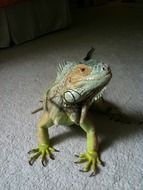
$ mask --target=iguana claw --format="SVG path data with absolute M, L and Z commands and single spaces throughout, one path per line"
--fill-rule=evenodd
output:
M 82 170 L 79 171 L 84 172 L 88 172 L 92 170 L 93 171 L 90 176 L 90 177 L 95 175 L 97 172 L 97 166 L 99 165 L 103 165 L 102 161 L 100 160 L 96 151 L 92 152 L 88 152 L 84 154 L 80 154 L 79 156 L 77 155 L 74 156 L 79 157 L 79 158 L 80 159 L 73 163 L 79 164 L 82 163 L 87 162 L 85 166 Z
M 32 166 L 37 159 L 41 156 L 42 158 L 41 162 L 44 167 L 46 167 L 46 166 L 48 162 L 47 156 L 53 160 L 55 159 L 53 154 L 51 153 L 56 152 L 60 152 L 54 148 L 49 146 L 50 145 L 44 144 L 40 144 L 38 148 L 30 150 L 28 153 L 29 154 L 35 154 L 34 156 L 30 157 L 29 162 L 30 165 Z
M 98 172 L 92 172 L 89 177 L 93 177 L 98 174 L 96 173 Z

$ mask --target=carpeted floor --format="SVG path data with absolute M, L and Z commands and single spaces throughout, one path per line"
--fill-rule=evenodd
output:
M 73 24 L 69 29 L 54 33 L 22 45 L 7 49 L 0 50 L 0 139 L 0 190 L 7 190 L 71 190 L 143 190 L 143 125 L 132 124 L 132 125 L 123 124 L 111 121 L 107 118 L 102 116 L 97 116 L 97 126 L 100 139 L 101 155 L 102 160 L 106 163 L 105 167 L 101 167 L 100 173 L 96 177 L 88 178 L 89 174 L 79 172 L 80 167 L 74 164 L 75 159 L 73 154 L 84 152 L 86 144 L 86 139 L 83 131 L 75 127 L 72 128 L 64 126 L 50 128 L 50 135 L 53 143 L 60 153 L 56 153 L 56 157 L 55 161 L 50 161 L 46 168 L 42 167 L 40 161 L 36 162 L 33 167 L 28 165 L 27 151 L 37 146 L 36 137 L 36 123 L 40 115 L 39 113 L 33 116 L 31 112 L 40 105 L 39 101 L 50 83 L 54 80 L 56 73 L 56 65 L 63 60 L 76 60 L 83 57 L 92 45 L 96 48 L 96 55 L 97 59 L 101 59 L 112 67 L 113 74 L 113 78 L 105 94 L 106 98 L 120 107 L 126 114 L 141 118 L 143 113 L 143 12 L 143 4 L 117 4 L 119 3 L 100 7 L 83 9 L 73 12 Z

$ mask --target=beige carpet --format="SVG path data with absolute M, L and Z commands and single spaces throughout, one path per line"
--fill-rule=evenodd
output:
M 113 72 L 113 78 L 105 94 L 107 99 L 117 104 L 127 114 L 136 117 L 142 117 L 143 111 L 143 26 L 142 22 L 143 18 L 143 5 L 139 4 L 110 4 L 112 5 L 94 8 L 83 9 L 73 12 L 73 24 L 69 29 L 54 33 L 22 45 L 7 49 L 0 50 L 0 117 L 0 190 L 7 190 L 87 190 L 143 190 L 143 126 L 134 124 L 127 125 L 114 122 L 105 117 L 99 116 L 97 119 L 98 132 L 101 140 L 101 156 L 107 165 L 101 168 L 100 172 L 96 177 L 88 178 L 89 174 L 78 172 L 81 167 L 74 164 L 74 153 L 84 152 L 86 140 L 84 132 L 74 127 L 72 128 L 64 126 L 54 127 L 50 129 L 50 135 L 55 146 L 61 152 L 56 154 L 56 161 L 49 161 L 49 165 L 44 169 L 39 161 L 32 167 L 28 165 L 27 151 L 37 146 L 36 137 L 36 128 L 35 126 L 40 114 L 33 115 L 29 114 L 39 105 L 39 101 L 50 84 L 54 79 L 56 74 L 56 65 L 63 60 L 77 60 L 85 56 L 85 54 L 92 45 L 96 48 L 96 55 L 97 59 L 102 59 L 105 63 L 110 64 Z

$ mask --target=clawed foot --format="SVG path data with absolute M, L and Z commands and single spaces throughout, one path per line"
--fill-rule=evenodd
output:
M 96 151 L 92 152 L 88 152 L 84 154 L 76 155 L 74 155 L 80 159 L 78 160 L 74 163 L 78 164 L 82 163 L 87 162 L 85 166 L 82 170 L 79 171 L 83 172 L 86 172 L 93 171 L 90 176 L 91 178 L 91 176 L 95 176 L 97 173 L 97 168 L 98 170 L 97 166 L 99 165 L 103 165 L 104 167 L 104 163 L 100 160 Z
M 44 144 L 40 144 L 38 148 L 30 150 L 28 153 L 28 154 L 32 155 L 30 154 L 34 154 L 34 156 L 30 157 L 29 162 L 30 165 L 32 166 L 37 159 L 38 159 L 41 155 L 42 159 L 41 161 L 43 166 L 45 167 L 47 165 L 48 161 L 48 160 L 47 156 L 53 160 L 54 160 L 54 157 L 53 152 L 60 152 L 54 148 L 49 146 L 50 145 Z

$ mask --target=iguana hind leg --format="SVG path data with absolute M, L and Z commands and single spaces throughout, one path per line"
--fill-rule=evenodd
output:
M 36 160 L 41 156 L 42 158 L 42 165 L 45 166 L 47 165 L 48 161 L 47 156 L 51 158 L 52 159 L 54 159 L 53 152 L 57 151 L 56 149 L 50 146 L 49 136 L 48 132 L 48 128 L 52 126 L 53 124 L 51 120 L 49 118 L 47 110 L 46 112 L 44 112 L 39 122 L 38 121 L 37 130 L 38 144 L 38 148 L 30 150 L 28 153 L 29 155 L 34 154 L 34 155 L 30 157 L 29 162 L 30 165 L 33 165 Z

